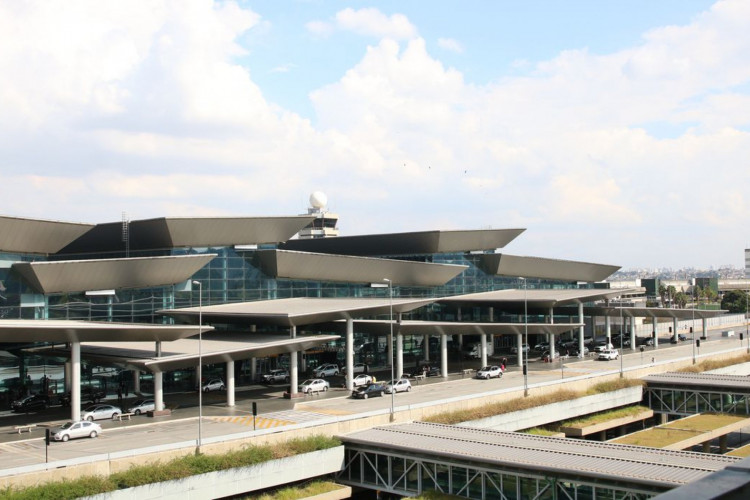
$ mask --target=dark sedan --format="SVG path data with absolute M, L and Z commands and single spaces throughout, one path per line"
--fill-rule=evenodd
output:
M 49 408 L 49 399 L 45 396 L 36 394 L 34 395 L 30 395 L 18 400 L 12 402 L 11 407 L 14 412 L 24 412 L 42 410 Z
M 369 397 L 382 396 L 385 390 L 385 385 L 378 383 L 373 383 L 363 388 L 356 390 L 352 392 L 352 397 L 355 398 L 367 399 Z

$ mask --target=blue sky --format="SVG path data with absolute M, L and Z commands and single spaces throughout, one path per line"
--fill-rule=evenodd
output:
M 743 249 L 750 245 L 747 223 L 750 145 L 750 2 L 739 0 L 581 1 L 409 1 L 405 2 L 148 0 L 119 1 L 75 0 L 60 2 L 0 2 L 0 172 L 4 187 L 0 214 L 89 222 L 118 221 L 123 210 L 133 219 L 167 216 L 230 215 L 285 215 L 305 212 L 309 193 L 320 189 L 328 195 L 330 210 L 340 214 L 342 235 L 438 229 L 527 228 L 504 252 L 615 264 L 625 268 L 743 266 Z

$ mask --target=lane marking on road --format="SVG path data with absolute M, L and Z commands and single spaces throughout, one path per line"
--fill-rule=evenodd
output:
M 291 421 L 269 418 L 259 416 L 255 418 L 255 428 L 265 429 L 279 427 L 287 425 L 291 425 L 295 423 Z M 219 422 L 223 422 L 252 427 L 254 424 L 252 416 L 236 416 L 232 417 L 211 417 L 211 420 Z

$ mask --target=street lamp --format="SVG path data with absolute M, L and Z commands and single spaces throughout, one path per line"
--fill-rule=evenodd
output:
M 519 349 L 520 356 L 522 356 L 522 366 L 524 381 L 524 396 L 528 396 L 529 393 L 528 388 L 527 362 L 528 358 L 528 352 L 524 352 L 524 348 L 528 347 L 528 316 L 527 285 L 527 281 L 525 277 L 518 277 L 523 280 L 524 286 L 524 334 L 523 345 Z
M 395 345 L 393 335 L 393 297 L 392 280 L 387 278 L 382 279 L 388 283 L 389 293 L 390 319 L 389 323 L 390 325 L 390 342 L 392 347 L 390 363 L 391 367 L 391 396 L 390 419 L 391 422 L 395 421 L 394 406 L 395 385 L 394 364 L 392 353 Z
M 620 320 L 620 351 L 619 355 L 620 359 L 620 378 L 624 378 L 623 365 L 623 358 L 624 354 L 623 350 L 624 340 L 623 341 L 624 333 L 624 326 L 622 297 L 619 298 Z
M 693 299 L 692 310 L 691 338 L 692 348 L 692 363 L 696 364 L 696 350 L 695 337 L 694 339 L 695 333 L 695 308 L 696 304 L 695 289 L 695 279 L 693 279 L 692 290 Z
M 199 286 L 199 323 L 198 366 L 197 377 L 198 381 L 199 403 L 198 434 L 197 451 L 200 452 L 202 441 L 202 395 L 203 391 L 202 382 L 202 282 L 193 279 L 192 284 Z

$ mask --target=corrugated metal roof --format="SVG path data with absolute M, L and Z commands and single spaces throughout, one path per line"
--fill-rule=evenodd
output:
M 586 477 L 653 486 L 672 487 L 694 481 L 740 460 L 734 457 L 698 453 L 662 450 L 642 447 L 560 438 L 423 423 L 412 423 L 374 428 L 340 437 L 345 444 L 360 445 L 365 448 L 383 449 L 424 456 L 434 455 L 459 461 L 526 469 L 532 472 L 552 473 L 564 477 Z
M 0 251 L 12 253 L 28 253 L 46 255 L 55 253 L 68 244 L 93 228 L 93 224 L 74 223 L 66 222 L 0 216 Z
M 395 298 L 391 301 L 387 298 L 302 298 L 296 298 L 234 303 L 158 311 L 156 312 L 189 321 L 195 321 L 200 313 L 208 320 L 231 320 L 249 323 L 259 323 L 284 326 L 294 326 L 327 322 L 343 319 L 388 314 L 392 306 L 394 312 L 406 312 L 434 302 L 437 299 L 411 299 Z
M 490 229 L 486 230 L 428 231 L 350 236 L 340 236 L 333 238 L 305 239 L 287 241 L 279 248 L 290 250 L 343 255 L 374 256 L 426 255 L 440 253 L 448 253 L 491 250 L 502 248 L 522 233 L 524 229 Z
M 83 260 L 14 263 L 12 267 L 37 291 L 45 294 L 113 289 L 140 288 L 175 284 L 186 280 L 208 263 L 217 254 L 200 254 L 193 255 L 113 259 Z
M 576 281 L 595 282 L 604 280 L 620 269 L 620 266 L 536 257 L 510 255 L 506 254 L 482 254 L 479 260 L 479 268 L 490 274 L 509 276 L 521 276 L 529 278 L 537 278 L 570 281 Z
M 383 277 L 390 277 L 395 285 L 420 286 L 439 286 L 446 283 L 465 270 L 468 266 L 407 261 L 366 257 L 346 256 L 304 252 L 272 250 L 254 252 L 254 258 L 257 256 L 261 269 L 267 274 L 274 277 L 306 280 L 363 283 L 383 282 Z
M 666 373 L 650 375 L 643 379 L 650 387 L 673 387 L 678 388 L 682 387 L 701 388 L 729 391 L 750 392 L 750 377 L 738 375 L 703 373 L 670 372 Z

